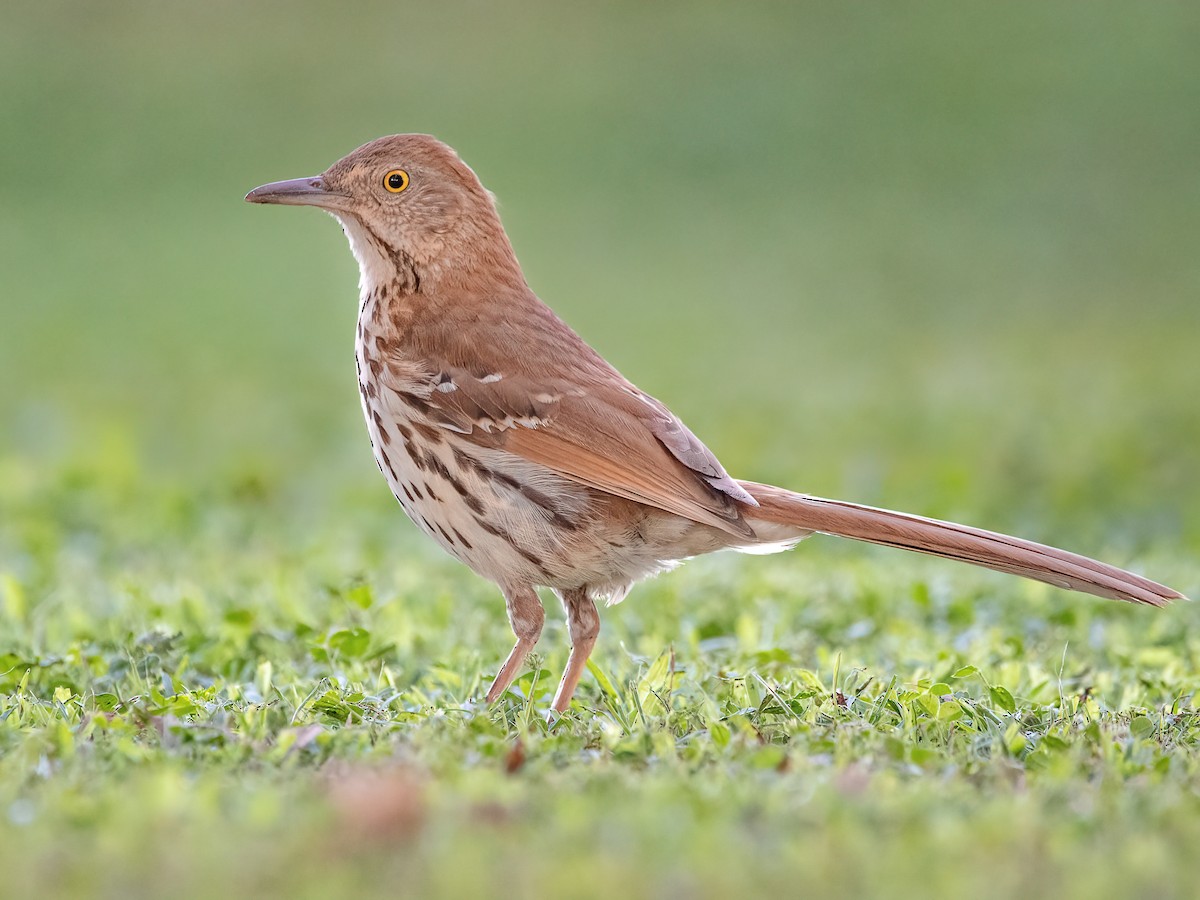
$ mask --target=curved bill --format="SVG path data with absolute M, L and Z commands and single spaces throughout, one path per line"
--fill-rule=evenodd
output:
M 244 197 L 247 202 L 265 204 L 313 206 L 328 209 L 344 209 L 349 199 L 346 195 L 327 190 L 321 176 L 275 182 L 263 185 L 252 190 Z

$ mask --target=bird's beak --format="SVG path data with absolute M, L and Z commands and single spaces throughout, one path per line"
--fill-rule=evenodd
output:
M 263 185 L 252 190 L 246 195 L 245 200 L 252 203 L 284 205 L 301 205 L 314 206 L 330 210 L 344 209 L 349 199 L 346 195 L 327 189 L 321 176 L 275 182 Z

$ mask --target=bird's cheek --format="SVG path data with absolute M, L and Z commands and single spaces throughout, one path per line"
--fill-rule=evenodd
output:
M 439 193 L 425 197 L 422 206 L 420 218 L 428 232 L 435 235 L 448 235 L 459 226 L 461 218 L 461 205 L 456 198 L 451 195 Z

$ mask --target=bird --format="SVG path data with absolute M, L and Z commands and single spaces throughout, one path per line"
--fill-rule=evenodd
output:
M 627 380 L 534 294 L 526 280 L 498 214 L 494 197 L 452 148 L 428 134 L 396 134 L 369 141 L 318 175 L 264 184 L 245 195 L 251 203 L 318 207 L 339 220 L 360 270 L 355 356 L 359 393 L 375 459 L 395 497 L 416 525 L 451 555 L 499 587 L 516 641 L 484 698 L 489 705 L 504 697 L 542 633 L 545 615 L 537 588 L 553 590 L 564 608 L 571 649 L 549 715 L 566 714 L 601 629 L 597 602 L 618 603 L 640 581 L 696 556 L 724 549 L 759 553 L 786 550 L 816 532 L 949 558 L 1103 597 L 1160 607 L 1183 595 L 1147 578 L 1071 552 L 979 528 L 807 494 L 731 477 L 715 455 L 668 407 Z

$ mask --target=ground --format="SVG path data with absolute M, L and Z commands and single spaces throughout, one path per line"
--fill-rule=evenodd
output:
M 249 208 L 240 197 L 259 182 L 313 174 L 357 144 L 392 130 L 431 130 L 455 145 L 493 191 L 532 286 L 634 381 L 670 404 L 739 477 L 1011 531 L 1131 567 L 1193 595 L 1200 594 L 1199 364 L 1200 206 L 1197 15 L 1189 8 L 1023 4 L 994 9 L 795 6 L 772 13 L 705 5 L 612 9 L 355 6 L 353 13 L 302 2 L 289 14 L 244 8 L 43 5 L 16 13 L 1 32 L 0 269 L 5 273 L 0 371 L 0 896 L 666 896 L 1191 896 L 1200 830 L 1200 620 L 1190 603 L 1156 611 L 1087 597 L 946 562 L 816 537 L 780 557 L 707 557 L 641 586 L 604 616 L 601 638 L 570 715 L 549 726 L 543 719 L 568 647 L 554 604 L 534 665 L 495 707 L 479 699 L 512 642 L 497 591 L 429 545 L 404 518 L 374 467 L 357 406 L 351 351 L 356 271 L 335 223 L 311 211 Z

